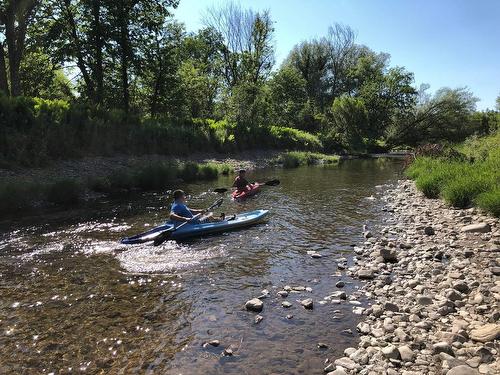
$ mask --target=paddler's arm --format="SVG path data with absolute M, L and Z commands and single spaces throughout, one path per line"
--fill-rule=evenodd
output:
M 170 217 L 171 220 L 176 221 L 187 222 L 191 221 L 192 218 L 190 218 L 178 215 L 172 212 L 171 212 L 169 217 Z

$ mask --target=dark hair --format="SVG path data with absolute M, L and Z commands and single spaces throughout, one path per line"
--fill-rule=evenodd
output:
M 244 173 L 247 171 L 245 169 L 241 169 L 240 168 L 239 173 Z
M 180 190 L 176 190 L 173 192 L 173 196 L 174 200 L 177 200 L 183 196 L 185 196 L 185 192 L 184 191 L 179 189 Z

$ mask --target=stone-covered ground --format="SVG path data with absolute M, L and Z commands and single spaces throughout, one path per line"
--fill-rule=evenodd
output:
M 365 318 L 357 327 L 361 337 L 358 347 L 346 349 L 342 358 L 327 359 L 325 371 L 329 375 L 352 374 L 445 374 L 449 375 L 500 374 L 500 360 L 498 354 L 500 347 L 500 278 L 499 256 L 500 252 L 500 225 L 497 219 L 483 215 L 475 209 L 457 210 L 448 207 L 441 200 L 429 200 L 416 190 L 413 182 L 400 180 L 394 188 L 385 192 L 384 197 L 389 216 L 384 227 L 371 230 L 364 228 L 366 241 L 355 249 L 357 261 L 350 271 L 353 276 L 365 280 L 362 291 L 370 298 L 373 304 L 363 312 Z

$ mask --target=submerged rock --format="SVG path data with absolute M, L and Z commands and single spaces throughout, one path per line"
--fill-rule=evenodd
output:
M 301 301 L 300 300 L 301 305 L 306 309 L 313 309 L 313 300 L 310 298 L 306 299 L 305 299 Z
M 259 312 L 261 312 L 263 309 L 263 303 L 260 299 L 256 298 L 253 298 L 245 303 L 245 308 L 250 311 Z

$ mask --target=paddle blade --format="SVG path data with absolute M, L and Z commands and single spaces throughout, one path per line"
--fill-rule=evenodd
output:
M 159 235 L 154 238 L 153 244 L 154 246 L 158 246 L 162 244 L 164 242 L 171 238 L 172 232 L 173 234 L 173 229 L 171 229 L 160 233 Z
M 214 192 L 219 193 L 224 193 L 228 191 L 228 189 L 226 188 L 217 188 L 213 190 Z
M 265 185 L 268 186 L 276 186 L 280 184 L 280 180 L 276 179 L 275 179 L 273 180 L 272 180 L 265 182 Z

